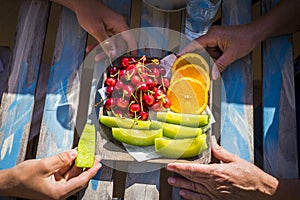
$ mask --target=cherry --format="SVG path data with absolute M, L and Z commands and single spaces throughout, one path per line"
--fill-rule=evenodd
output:
M 114 87 L 116 92 L 122 92 L 125 85 L 124 82 L 120 81 L 118 81 L 115 86 L 116 87 Z
M 157 67 L 154 67 L 151 69 L 151 73 L 149 73 L 155 77 L 155 78 L 159 78 L 160 76 L 160 72 L 158 68 Z
M 138 71 L 135 65 L 134 64 L 130 64 L 127 68 L 126 70 L 129 74 L 131 76 L 135 74 L 137 74 Z
M 138 87 L 138 90 L 145 91 L 149 90 L 148 89 L 148 87 L 146 83 L 142 82 L 138 85 L 137 89 Z
M 133 75 L 131 78 L 131 83 L 137 87 L 141 82 L 141 78 L 137 75 Z
M 152 109 L 156 112 L 158 112 L 162 110 L 163 108 L 161 104 L 161 102 L 157 102 L 151 106 L 151 110 Z
M 129 58 L 127 57 L 125 57 L 121 59 L 121 64 L 123 68 L 127 68 L 129 65 Z
M 125 69 L 121 69 L 119 72 L 119 79 L 123 78 L 123 76 L 124 78 L 126 74 L 126 70 Z
M 117 98 L 117 105 L 118 107 L 123 109 L 127 108 L 128 104 L 129 106 L 129 101 L 126 99 L 121 98 Z
M 168 97 L 164 97 L 162 100 L 163 104 L 163 107 L 168 108 L 170 108 L 171 104 L 171 102 L 169 98 Z
M 159 84 L 161 84 L 165 87 L 168 88 L 170 85 L 170 80 L 166 77 L 162 77 L 160 78 L 159 79 Z
M 155 92 L 154 97 L 157 101 L 158 100 L 166 96 L 165 95 L 165 94 L 163 90 L 159 89 L 158 88 Z
M 112 77 L 116 76 L 116 75 L 118 72 L 118 68 L 114 66 L 113 66 L 109 68 L 109 75 Z
M 112 86 L 113 88 L 116 84 L 117 80 L 114 78 L 110 77 L 106 79 L 105 82 L 107 86 Z
M 141 111 L 139 112 L 140 120 L 145 120 L 143 121 L 147 120 L 149 115 L 148 112 L 144 111 Z
M 150 78 L 146 78 L 148 79 L 145 79 L 145 83 L 146 83 L 149 89 L 151 89 L 156 86 L 156 84 L 154 80 Z
M 155 98 L 151 95 L 144 95 L 143 98 L 143 100 L 147 106 L 152 106 L 155 102 Z
M 110 86 L 109 85 L 106 89 L 106 94 L 109 96 L 111 96 L 114 90 L 114 87 Z
M 141 109 L 140 105 L 136 103 L 132 104 L 129 106 L 129 111 L 133 113 L 138 113 Z
M 158 69 L 160 73 L 161 76 L 164 76 L 166 73 L 166 69 L 164 67 L 160 66 L 159 68 L 158 66 Z
M 124 85 L 123 88 L 123 94 L 128 97 L 129 97 L 134 93 L 134 89 L 132 85 L 128 84 L 126 85 Z
M 111 111 L 112 107 L 115 106 L 116 103 L 114 99 L 112 98 L 108 98 L 105 103 L 105 109 L 109 111 Z

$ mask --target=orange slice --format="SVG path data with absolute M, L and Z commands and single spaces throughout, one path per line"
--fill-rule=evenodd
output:
M 173 72 L 172 77 L 170 81 L 171 84 L 175 81 L 181 78 L 186 77 L 190 77 L 196 79 L 201 82 L 206 86 L 207 90 L 209 90 L 210 86 L 210 78 L 208 73 L 202 68 L 198 65 L 192 64 L 187 64 L 174 71 Z
M 209 74 L 210 70 L 209 71 L 209 66 L 206 60 L 200 55 L 196 53 L 187 53 L 177 58 L 174 62 L 172 66 L 172 71 L 174 71 L 187 64 L 193 64 L 197 65 L 201 67 Z
M 196 79 L 188 77 L 184 77 L 176 80 L 169 87 L 167 93 L 167 97 L 171 100 L 172 104 L 170 108 L 173 112 L 181 113 L 194 114 L 198 114 L 202 113 L 207 105 L 208 101 L 208 90 L 206 86 L 200 81 Z

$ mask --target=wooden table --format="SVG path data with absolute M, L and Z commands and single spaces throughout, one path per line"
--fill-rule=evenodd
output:
M 9 168 L 29 158 L 40 158 L 47 157 L 71 148 L 77 145 L 76 123 L 78 117 L 79 95 L 70 97 L 70 91 L 80 91 L 81 64 L 85 56 L 85 48 L 88 35 L 79 25 L 74 14 L 67 9 L 63 8 L 59 19 L 52 62 L 51 66 L 41 64 L 45 53 L 52 50 L 43 48 L 47 39 L 47 22 L 52 23 L 51 9 L 53 5 L 46 1 L 32 0 L 24 0 L 21 4 L 16 32 L 14 49 L 12 50 L 10 63 L 7 59 L 7 54 L 1 58 L 4 62 L 4 70 L 0 71 L 1 83 L 0 91 L 2 96 L 0 115 L 0 169 Z M 246 160 L 255 163 L 269 173 L 282 178 L 298 178 L 298 168 L 296 123 L 293 75 L 293 61 L 291 35 L 268 39 L 262 44 L 261 49 L 263 77 L 261 87 L 263 91 L 261 95 L 262 101 L 258 107 L 253 107 L 253 97 L 252 58 L 250 54 L 232 64 L 222 75 L 223 81 L 213 82 L 212 93 L 214 101 L 219 103 L 213 105 L 213 110 L 218 123 L 213 126 L 212 133 L 217 135 L 221 133 L 220 142 L 225 148 Z M 114 198 L 137 199 L 179 199 L 178 189 L 170 187 L 166 181 L 170 174 L 163 169 L 141 174 L 126 173 L 104 166 L 95 178 L 91 180 L 88 188 L 73 198 L 88 199 L 110 199 Z M 153 9 L 147 6 L 140 0 L 104 1 L 118 12 L 125 16 L 131 28 L 146 27 L 159 27 L 168 28 L 183 32 L 185 12 L 165 13 Z M 221 16 L 221 23 L 225 25 L 238 24 L 244 24 L 251 21 L 251 11 L 252 1 L 223 0 Z M 271 8 L 277 1 L 272 0 L 261 0 L 263 13 Z

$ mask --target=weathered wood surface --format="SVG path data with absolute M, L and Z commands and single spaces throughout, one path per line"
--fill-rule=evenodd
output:
M 221 105 L 221 144 L 229 151 L 248 161 L 254 162 L 253 135 L 253 98 L 252 75 L 252 70 L 251 55 L 250 55 L 238 60 L 226 68 L 222 75 L 223 83 Z M 249 23 L 251 20 L 251 1 L 227 0 L 229 1 L 223 1 L 222 13 L 222 25 L 233 25 Z
M 280 37 L 272 38 L 263 43 L 263 115 L 263 130 L 264 136 L 263 141 L 263 146 L 264 170 L 269 173 L 277 177 L 284 178 L 298 178 L 298 167 L 297 144 L 296 113 L 294 87 L 294 79 L 292 47 L 292 39 L 290 35 Z M 263 12 L 267 12 L 272 7 L 280 1 L 276 0 L 264 0 L 262 3 L 262 8 Z
M 11 53 L 12 53 L 10 49 L 6 47 L 0 47 L 0 82 L 0 103 L 1 105 L 2 96 L 4 92 L 7 88 L 7 86 L 8 82 L 7 82 L 9 75 L 10 67 L 10 63 Z
M 76 117 L 78 105 L 79 93 L 79 80 L 81 73 L 80 67 L 84 57 L 87 33 L 81 28 L 74 13 L 63 7 L 56 40 L 56 44 L 53 59 L 53 65 L 51 66 L 46 98 L 45 102 L 43 118 L 41 128 L 37 153 L 37 158 L 47 157 L 72 148 L 73 144 Z
M 44 43 L 45 34 L 49 11 L 49 2 L 41 1 L 35 1 L 28 0 L 22 1 L 18 21 L 16 36 L 12 58 L 10 75 L 8 79 L 8 86 L 7 91 L 3 95 L 1 106 L 0 117 L 0 169 L 9 168 L 24 160 L 29 133 L 32 115 L 32 111 L 34 106 L 34 95 L 37 83 L 37 79 L 40 63 L 41 55 Z

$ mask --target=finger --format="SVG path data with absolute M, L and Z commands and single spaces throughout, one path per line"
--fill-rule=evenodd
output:
M 203 46 L 200 45 L 197 40 L 193 40 L 177 54 L 179 55 L 177 56 L 180 56 L 189 52 L 192 52 L 198 49 L 200 50 L 204 50 Z
M 207 195 L 199 193 L 196 193 L 188 190 L 182 189 L 179 191 L 179 195 L 183 197 L 184 199 L 193 200 L 211 200 L 211 198 Z
M 74 165 L 73 165 L 71 169 L 67 171 L 64 175 L 64 178 L 67 180 L 71 179 L 77 176 L 82 172 L 82 168 L 79 168 Z
M 215 165 L 208 165 L 189 163 L 169 163 L 166 167 L 167 170 L 177 173 L 191 180 L 193 180 L 196 178 L 206 178 L 210 177 L 210 173 L 214 166 Z
M 100 45 L 105 53 L 106 53 L 106 55 L 113 57 L 115 57 L 117 53 L 116 50 L 116 48 L 114 42 L 110 39 L 112 38 L 107 38 L 107 39 L 100 43 Z
M 173 186 L 175 187 L 187 189 L 196 192 L 203 193 L 207 193 L 207 189 L 200 183 L 189 180 L 182 178 L 174 176 L 172 176 L 168 178 L 168 183 Z M 204 178 L 203 181 L 205 180 Z
M 59 170 L 60 173 L 63 174 L 70 168 L 74 161 L 77 155 L 77 151 L 73 149 L 72 150 L 65 152 L 63 152 L 49 158 L 45 158 L 45 162 L 48 163 L 49 168 L 51 172 L 53 172 Z
M 225 49 L 223 53 L 215 62 L 215 64 L 220 72 L 224 71 L 228 65 L 229 65 L 234 62 L 237 58 L 235 55 L 235 51 L 231 49 L 226 49 L 226 51 Z
M 102 166 L 99 160 L 97 159 L 96 158 L 93 167 L 89 169 L 84 171 L 79 175 L 73 178 L 68 180 L 64 186 L 64 191 L 69 194 L 74 194 L 75 192 L 80 190 L 84 188 L 88 183 L 90 179 L 94 177 L 101 167 Z
M 97 42 L 93 43 L 95 44 L 89 45 L 86 47 L 86 52 L 88 53 L 92 51 L 99 43 Z
M 225 163 L 233 162 L 237 160 L 238 158 L 237 156 L 227 151 L 222 147 L 216 143 L 213 145 L 212 146 L 212 152 L 215 157 L 219 160 Z

